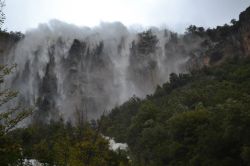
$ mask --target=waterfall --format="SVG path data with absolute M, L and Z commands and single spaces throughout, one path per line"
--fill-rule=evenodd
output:
M 92 28 L 84 27 L 79 27 L 54 20 L 47 24 L 42 24 L 36 29 L 31 30 L 26 33 L 24 38 L 13 49 L 8 56 L 8 63 L 17 63 L 17 68 L 8 84 L 17 89 L 20 93 L 20 101 L 30 105 L 36 105 L 38 116 L 44 117 L 49 119 L 59 115 L 67 119 L 72 117 L 75 110 L 81 110 L 85 112 L 89 120 L 100 116 L 104 110 L 108 110 L 122 103 L 134 95 L 140 97 L 144 97 L 154 91 L 157 85 L 160 85 L 168 80 L 168 75 L 173 72 L 181 72 L 185 71 L 184 66 L 189 57 L 185 52 L 186 48 L 183 43 L 174 43 L 173 34 L 166 30 L 161 30 L 154 28 L 144 33 L 133 32 L 120 23 L 101 23 L 100 26 Z

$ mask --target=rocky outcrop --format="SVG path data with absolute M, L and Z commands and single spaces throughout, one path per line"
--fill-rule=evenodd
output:
M 212 65 L 217 65 L 224 61 L 226 58 L 231 57 L 237 57 L 250 56 L 250 7 L 240 14 L 239 19 L 238 21 L 233 20 L 231 21 L 232 25 L 230 25 L 230 26 L 226 24 L 223 26 L 218 26 L 217 28 L 213 29 L 209 29 L 205 31 L 205 35 L 207 36 L 211 46 L 206 52 L 204 58 L 204 64 L 209 66 Z
M 8 54 L 12 47 L 14 47 L 14 46 L 17 42 L 19 39 L 18 40 L 17 36 L 11 34 L 6 32 L 0 32 L 0 57 L 2 60 L 3 56 L 4 55 Z
M 12 47 L 14 47 L 17 42 L 25 36 L 22 33 L 18 32 L 15 33 L 11 32 L 0 31 L 0 55 L 4 54 L 8 54 Z
M 245 10 L 247 11 L 242 12 L 240 15 L 239 19 L 240 29 L 240 33 L 242 44 L 243 49 L 245 54 L 248 56 L 250 56 L 250 7 Z

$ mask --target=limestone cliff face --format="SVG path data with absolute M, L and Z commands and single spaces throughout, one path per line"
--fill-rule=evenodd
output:
M 17 44 L 24 36 L 23 34 L 19 32 L 13 33 L 14 32 L 9 33 L 9 32 L 0 31 L 0 64 L 6 64 L 6 60 L 10 58 L 8 57 L 11 51 L 14 50 L 14 49 Z M 13 63 L 11 62 L 10 62 L 11 64 Z M 11 65 L 8 63 L 7 63 L 7 64 Z
M 4 54 L 8 54 L 8 53 L 13 46 L 14 46 L 17 41 L 18 41 L 16 37 L 6 32 L 0 32 L 0 56 L 2 56 Z
M 240 17 L 240 33 L 241 37 L 242 45 L 244 52 L 247 56 L 250 56 L 250 7 L 246 9 L 247 10 L 241 13 L 239 19 Z
M 202 32 L 196 31 L 192 32 L 193 35 L 197 35 L 201 36 L 204 41 L 200 46 L 200 50 L 204 50 L 198 54 L 200 55 L 191 58 L 189 61 L 192 67 L 197 68 L 204 66 L 212 66 L 221 64 L 224 60 L 230 57 L 239 57 L 250 56 L 250 7 L 245 10 L 245 11 L 241 13 L 239 17 L 239 21 L 232 21 L 232 25 L 217 26 L 216 28 L 212 29 L 208 29 Z

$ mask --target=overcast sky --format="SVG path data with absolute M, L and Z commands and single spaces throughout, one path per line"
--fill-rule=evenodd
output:
M 25 31 L 28 29 L 37 27 L 39 23 L 45 23 L 52 19 L 58 19 L 65 22 L 81 26 L 95 26 L 102 22 L 108 22 L 119 21 L 128 26 L 135 25 L 141 25 L 145 27 L 151 26 L 166 27 L 179 32 L 182 32 L 188 25 L 193 24 L 206 27 L 213 27 L 217 25 L 222 25 L 229 22 L 233 18 L 238 19 L 239 13 L 246 9 L 250 4 L 250 0 L 6 0 L 6 5 L 5 9 L 6 17 L 5 27 L 10 31 Z

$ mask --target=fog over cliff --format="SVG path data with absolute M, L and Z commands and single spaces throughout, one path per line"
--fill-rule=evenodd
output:
M 24 38 L 11 50 L 6 61 L 9 64 L 17 63 L 17 68 L 9 82 L 10 86 L 16 88 L 20 93 L 19 100 L 27 104 L 36 105 L 36 111 L 35 116 L 50 119 L 56 117 L 62 116 L 67 119 L 71 119 L 76 110 L 84 112 L 86 119 L 98 118 L 104 110 L 108 110 L 122 103 L 134 95 L 143 97 L 153 92 L 158 84 L 162 84 L 168 80 L 168 75 L 173 72 L 185 72 L 187 69 L 185 64 L 189 59 L 189 52 L 197 49 L 202 40 L 198 38 L 192 40 L 188 45 L 182 40 L 180 36 L 167 30 L 154 28 L 143 33 L 138 33 L 128 29 L 119 22 L 111 23 L 102 23 L 97 27 L 93 28 L 83 27 L 79 27 L 54 20 L 46 24 L 42 24 L 36 29 L 31 30 L 26 33 Z

